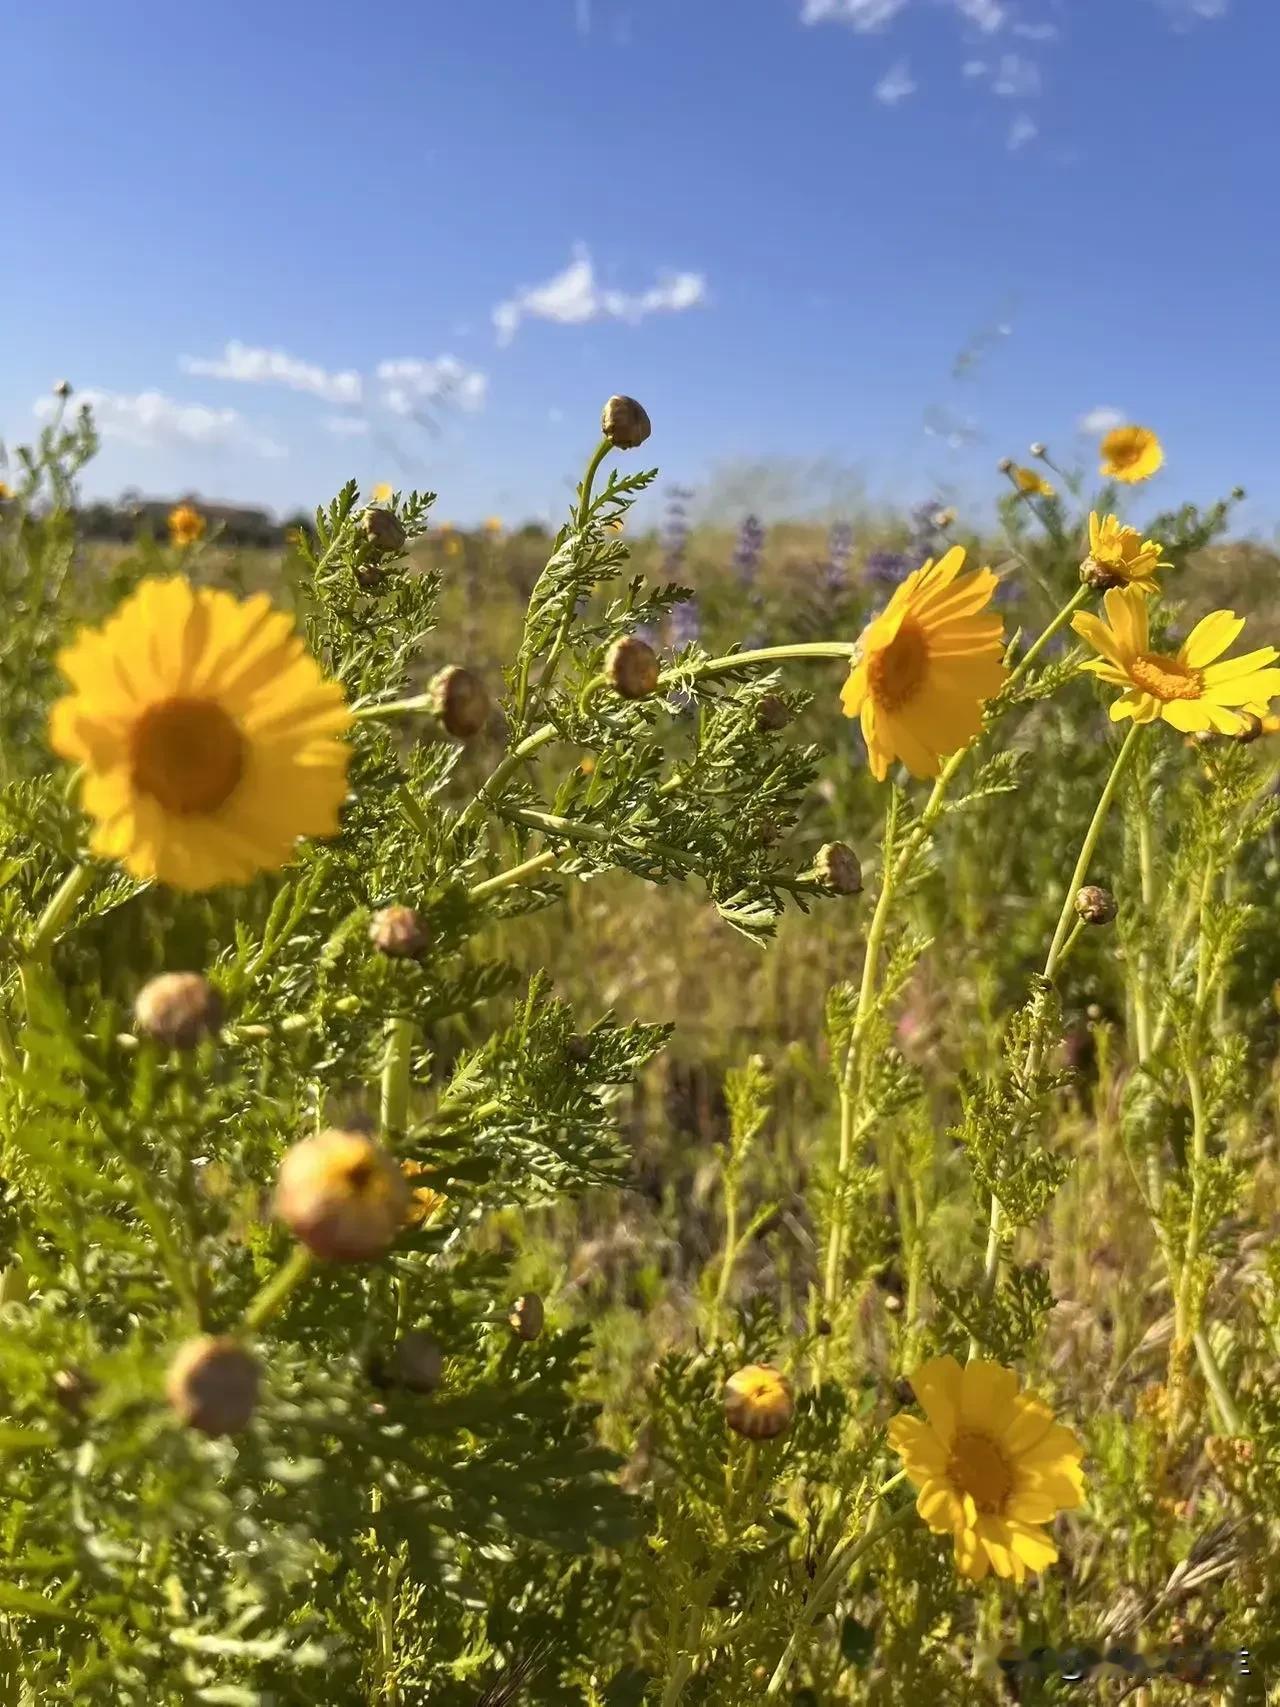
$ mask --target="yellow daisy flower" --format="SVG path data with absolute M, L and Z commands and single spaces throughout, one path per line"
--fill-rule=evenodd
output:
M 1224 734 L 1239 734 L 1247 725 L 1239 709 L 1262 716 L 1280 690 L 1280 669 L 1268 668 L 1279 654 L 1270 646 L 1215 663 L 1240 634 L 1245 624 L 1233 611 L 1218 610 L 1201 619 L 1175 655 L 1151 652 L 1147 600 L 1142 592 L 1129 587 L 1107 591 L 1104 598 L 1106 621 L 1089 613 L 1076 613 L 1071 626 L 1101 655 L 1083 666 L 1101 679 L 1126 690 L 1109 708 L 1114 722 L 1131 716 L 1139 724 L 1161 719 L 1185 734 L 1215 730 Z
M 1163 547 L 1158 541 L 1144 540 L 1137 529 L 1121 524 L 1113 514 L 1101 519 L 1096 512 L 1091 512 L 1089 520 L 1090 554 L 1082 568 L 1082 577 L 1093 585 L 1105 588 L 1127 584 L 1147 592 L 1155 590 L 1154 576 L 1158 569 L 1170 566 L 1162 560 Z
M 1017 1374 L 992 1361 L 972 1360 L 963 1369 L 952 1356 L 931 1359 L 908 1377 L 926 1419 L 900 1414 L 889 1426 L 889 1441 L 902 1458 L 908 1478 L 918 1490 L 917 1511 L 933 1532 L 952 1536 L 957 1571 L 977 1582 L 991 1570 L 1018 1583 L 1055 1562 L 1058 1549 L 1041 1526 L 1061 1511 L 1083 1503 L 1082 1443 L 1071 1430 L 1055 1422 L 1050 1408 L 1034 1395 L 1020 1393 Z
M 1010 470 L 1011 476 L 1019 492 L 1024 495 L 1031 495 L 1049 498 L 1056 496 L 1056 488 L 1035 470 L 1028 467 L 1015 465 Z
M 749 1439 L 771 1439 L 785 1431 L 794 1415 L 794 1399 L 791 1384 L 785 1375 L 773 1366 L 754 1364 L 740 1369 L 725 1383 L 724 1404 L 726 1420 L 731 1429 Z
M 409 1189 L 409 1201 L 404 1217 L 404 1226 L 411 1228 L 416 1228 L 424 1225 L 447 1207 L 448 1200 L 445 1194 L 420 1181 L 424 1181 L 432 1170 L 416 1160 L 406 1159 L 401 1161 L 401 1170 Z
M 184 503 L 175 507 L 170 513 L 167 519 L 171 543 L 178 548 L 187 547 L 197 542 L 204 535 L 206 524 L 202 515 L 191 505 Z
M 483 527 L 485 532 L 495 536 L 500 534 L 503 530 L 503 524 L 500 518 L 492 516 L 485 520 Z
M 883 782 L 893 759 L 900 757 L 914 777 L 937 776 L 942 758 L 963 749 L 981 730 L 983 704 L 1000 690 L 1008 674 L 1003 664 L 1003 623 L 999 616 L 981 614 L 994 594 L 997 577 L 987 568 L 961 575 L 966 551 L 956 546 L 935 564 L 931 559 L 901 583 L 884 611 L 863 631 L 857 656 L 841 695 L 846 716 L 859 716 L 873 774 Z
M 391 500 L 393 493 L 390 483 L 382 482 L 374 486 L 372 493 L 371 502 L 375 504 L 385 504 Z
M 145 579 L 101 629 L 82 629 L 56 661 L 73 690 L 52 708 L 48 737 L 58 755 L 84 767 L 83 805 L 97 824 L 90 843 L 96 855 L 120 861 L 133 875 L 196 891 L 246 879 L 287 863 L 299 837 L 336 834 L 350 750 L 341 738 L 351 723 L 339 684 L 325 679 L 288 616 L 273 609 L 265 593 L 241 601 L 223 591 L 194 588 L 183 578 Z
M 6 481 L 0 480 L 0 503 L 7 501 L 12 497 L 12 490 Z
M 453 557 L 461 556 L 464 551 L 463 541 L 455 534 L 449 533 L 444 542 L 446 555 Z
M 1127 483 L 1143 482 L 1153 476 L 1163 464 L 1164 452 L 1158 436 L 1152 430 L 1136 425 L 1126 425 L 1114 429 L 1106 434 L 1101 443 L 1102 462 L 1100 472 L 1104 477 Z

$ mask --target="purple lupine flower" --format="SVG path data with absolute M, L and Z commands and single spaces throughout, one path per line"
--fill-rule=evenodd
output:
M 668 625 L 669 643 L 673 650 L 680 651 L 698 639 L 701 631 L 701 621 L 696 599 L 691 599 L 673 607 L 670 613 Z
M 687 503 L 694 495 L 690 488 L 675 486 L 669 489 L 665 515 L 660 537 L 664 548 L 664 573 L 670 580 L 678 580 L 681 574 L 690 530 L 688 519 Z
M 766 531 L 759 518 L 752 514 L 746 517 L 741 525 L 732 560 L 739 581 L 745 586 L 753 585 L 760 562 L 766 535 Z
M 819 576 L 822 591 L 831 597 L 837 596 L 847 586 L 853 539 L 853 527 L 846 522 L 835 522 L 829 531 L 827 557 Z
M 864 563 L 864 577 L 874 585 L 888 589 L 894 588 L 917 565 L 911 553 L 880 550 L 868 554 Z

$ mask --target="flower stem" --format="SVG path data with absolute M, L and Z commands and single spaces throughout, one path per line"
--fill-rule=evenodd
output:
M 271 1278 L 264 1285 L 247 1308 L 242 1319 L 244 1330 L 248 1333 L 258 1333 L 274 1315 L 275 1316 L 295 1290 L 309 1274 L 314 1263 L 311 1254 L 305 1246 L 299 1244 Z
M 92 870 L 87 864 L 77 864 L 67 875 L 39 918 L 27 952 L 30 960 L 39 964 L 46 964 L 54 942 L 92 881 Z
M 479 901 L 506 888 L 517 885 L 556 864 L 561 856 L 560 850 L 551 849 L 538 854 L 525 861 L 471 887 L 467 897 L 473 901 Z
M 414 1022 L 410 1017 L 400 1016 L 387 1021 L 385 1048 L 381 1077 L 380 1126 L 384 1140 L 393 1140 L 403 1135 L 407 1127 L 410 1090 L 411 1059 L 414 1036 Z
M 1024 675 L 1052 638 L 1056 636 L 1090 595 L 1091 588 L 1083 584 L 1073 596 L 1059 611 L 1035 642 L 1031 645 L 1007 678 L 1002 691 L 1005 695 Z

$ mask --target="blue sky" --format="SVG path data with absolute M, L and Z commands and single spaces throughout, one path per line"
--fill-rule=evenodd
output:
M 1209 499 L 1238 481 L 1251 490 L 1241 522 L 1268 531 L 1279 519 L 1276 297 L 1280 267 L 1274 67 L 1280 36 L 1277 0 L 390 0 L 356 9 L 324 0 L 221 0 L 217 8 L 134 0 L 42 0 L 8 17 L 0 137 L 10 164 L 0 296 L 0 437 L 21 441 L 59 376 L 98 398 L 106 442 L 88 491 L 196 492 L 288 509 L 322 500 L 348 475 L 438 490 L 438 518 L 559 516 L 611 390 L 640 396 L 655 422 L 649 453 L 665 475 L 733 506 L 750 501 L 755 464 L 770 466 L 762 508 L 867 495 L 891 503 L 944 494 L 978 505 L 996 489 L 995 460 L 1036 440 L 1090 460 L 1100 410 L 1156 426 L 1170 459 L 1151 500 Z

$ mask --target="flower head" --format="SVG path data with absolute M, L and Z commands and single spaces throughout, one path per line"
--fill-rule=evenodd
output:
M 794 1399 L 791 1383 L 783 1373 L 771 1365 L 752 1364 L 738 1370 L 726 1383 L 724 1391 L 725 1418 L 730 1428 L 749 1439 L 766 1439 L 776 1437 L 788 1428 L 794 1413 Z
M 1106 434 L 1101 443 L 1102 462 L 1100 472 L 1104 477 L 1131 484 L 1147 480 L 1159 470 L 1164 460 L 1163 448 L 1157 435 L 1149 429 L 1135 425 L 1124 425 L 1116 428 Z
M 166 1392 L 172 1409 L 187 1426 L 214 1437 L 240 1432 L 248 1426 L 257 1404 L 260 1384 L 260 1366 L 248 1351 L 228 1336 L 201 1335 L 182 1344 L 170 1364 L 166 1379 Z
M 168 527 L 171 543 L 178 548 L 185 548 L 197 542 L 203 535 L 206 529 L 205 519 L 194 507 L 185 502 L 175 507 L 168 516 Z
M 1018 490 L 1023 495 L 1050 498 L 1056 496 L 1056 488 L 1035 470 L 1024 466 L 1014 465 L 1009 470 L 1010 476 Z
M 484 532 L 495 537 L 501 534 L 503 530 L 503 524 L 500 518 L 496 516 L 490 516 L 485 521 L 483 525 Z
M 989 568 L 961 575 L 966 553 L 956 546 L 937 563 L 928 562 L 906 578 L 883 611 L 862 633 L 858 655 L 841 695 L 846 716 L 859 716 L 873 774 L 883 782 L 893 759 L 900 758 L 916 777 L 937 776 L 942 758 L 963 749 L 981 730 L 983 704 L 1001 689 L 1007 674 L 1002 661 L 1003 629 L 1001 618 L 982 614 L 996 589 L 996 577 Z
M 358 1131 L 329 1129 L 294 1144 L 283 1157 L 277 1177 L 275 1205 L 277 1215 L 315 1256 L 325 1261 L 363 1261 L 383 1254 L 404 1224 L 411 1200 L 408 1182 L 394 1159 L 373 1139 Z
M 1101 656 L 1085 663 L 1084 669 L 1125 690 L 1109 709 L 1114 722 L 1129 717 L 1140 723 L 1161 719 L 1185 734 L 1213 731 L 1237 735 L 1247 726 L 1242 710 L 1264 716 L 1273 697 L 1280 693 L 1280 669 L 1268 668 L 1279 655 L 1271 646 L 1215 663 L 1240 634 L 1245 623 L 1231 611 L 1214 611 L 1197 624 L 1175 655 L 1151 651 L 1147 600 L 1143 593 L 1128 587 L 1107 591 L 1104 600 L 1106 621 L 1084 611 L 1074 615 L 1072 626 Z
M 12 498 L 12 490 L 6 481 L 0 480 L 0 504 Z
M 1082 1444 L 1071 1430 L 1055 1422 L 1050 1408 L 1031 1394 L 1020 1393 L 1017 1374 L 994 1362 L 974 1359 L 964 1368 L 950 1355 L 928 1361 L 908 1377 L 926 1418 L 898 1415 L 889 1426 L 889 1442 L 902 1457 L 907 1475 L 918 1490 L 917 1511 L 933 1532 L 952 1536 L 956 1567 L 963 1576 L 978 1581 L 991 1571 L 1019 1582 L 1056 1561 L 1057 1548 L 1041 1526 L 1060 1511 L 1083 1503 Z
M 1090 553 L 1081 569 L 1081 579 L 1100 589 L 1128 584 L 1145 591 L 1155 591 L 1154 575 L 1158 569 L 1170 566 L 1162 560 L 1163 547 L 1158 541 L 1144 540 L 1138 529 L 1120 524 L 1114 514 L 1101 518 L 1093 511 L 1089 519 Z
M 171 1047 L 189 1049 L 214 1034 L 221 1023 L 223 1003 L 218 992 L 203 975 L 195 972 L 171 972 L 152 977 L 139 991 L 135 1004 L 135 1023 L 141 1033 Z
M 424 1182 L 432 1170 L 425 1165 L 413 1159 L 406 1159 L 401 1162 L 401 1170 L 409 1190 L 409 1198 L 403 1224 L 409 1228 L 421 1227 L 441 1213 L 447 1206 L 447 1196 Z
M 144 580 L 101 629 L 83 629 L 56 661 L 74 690 L 52 708 L 48 737 L 57 754 L 84 767 L 83 804 L 97 824 L 90 845 L 100 857 L 119 860 L 136 878 L 155 878 L 185 890 L 203 890 L 278 868 L 290 860 L 298 837 L 336 834 L 350 751 L 341 738 L 351 723 L 339 684 L 326 680 L 289 619 L 261 593 L 242 601 L 219 590 L 194 588 L 183 578 Z
M 392 499 L 393 490 L 390 484 L 385 482 L 380 482 L 374 486 L 370 501 L 374 504 L 386 504 Z

